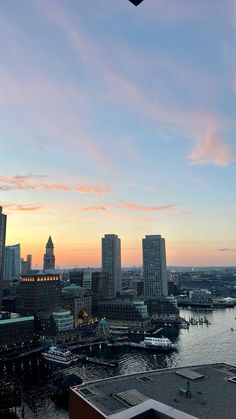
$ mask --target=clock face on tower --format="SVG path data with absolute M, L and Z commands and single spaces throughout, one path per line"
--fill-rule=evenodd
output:
M 140 3 L 144 0 L 128 0 L 136 6 L 138 6 L 140 4 L 142 4 Z

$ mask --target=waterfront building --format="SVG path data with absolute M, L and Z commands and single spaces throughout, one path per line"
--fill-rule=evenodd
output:
M 180 419 L 212 418 L 219 419 L 236 417 L 235 388 L 235 370 L 233 366 L 221 363 L 212 365 L 201 365 L 188 367 L 170 368 L 143 372 L 92 381 L 71 388 L 69 396 L 69 419 L 76 419 L 83 418 L 90 419 L 130 419 L 165 418 Z
M 1 310 L 2 306 L 2 302 L 3 282 L 4 262 L 5 250 L 6 228 L 7 218 L 7 216 L 2 212 L 3 210 L 2 206 L 0 206 L 0 312 Z
M 108 282 L 106 287 L 104 290 L 105 293 L 104 298 L 115 298 L 117 293 L 121 291 L 122 286 L 121 285 L 121 244 L 120 240 L 117 235 L 113 234 L 106 234 L 102 239 L 102 270 L 108 273 Z
M 143 265 L 144 287 L 144 291 L 145 297 L 149 297 L 154 298 L 168 295 L 167 284 L 166 259 L 165 243 L 165 239 L 160 236 L 162 235 L 146 235 L 142 241 L 143 255 Z
M 4 271 L 4 280 L 19 279 L 20 275 L 21 267 L 20 248 L 20 244 L 15 244 L 17 245 L 5 246 Z
M 98 316 L 101 318 L 106 318 L 107 320 L 111 320 L 121 322 L 127 324 L 136 324 L 140 325 L 144 322 L 148 322 L 148 317 L 147 306 L 143 301 L 130 299 L 120 299 L 99 301 L 97 307 Z
M 154 320 L 159 323 L 179 323 L 180 319 L 179 310 L 177 307 L 177 301 L 173 296 L 163 297 L 152 299 L 150 298 L 144 301 L 147 305 L 148 313 L 152 318 Z
M 33 341 L 34 335 L 34 316 L 29 316 L 25 317 L 12 317 L 4 318 L 0 319 L 0 347 L 8 346 L 9 347 L 14 346 L 18 346 L 25 342 L 28 344 Z
M 199 289 L 197 290 L 193 290 L 189 293 L 191 305 L 211 307 L 213 303 L 212 294 L 209 290 L 203 289 Z
M 38 274 L 34 275 L 22 275 L 20 280 L 19 291 L 19 303 L 18 310 L 21 314 L 30 315 L 48 311 L 60 307 L 60 296 L 61 288 L 59 276 L 58 274 Z
M 46 244 L 46 251 L 44 255 L 43 268 L 44 271 L 50 270 L 54 270 L 55 268 L 55 263 L 54 248 L 54 244 L 53 244 L 51 236 L 49 236 L 49 238 Z
M 91 315 L 91 302 L 92 298 L 90 293 L 87 292 L 87 290 L 77 285 L 72 284 L 69 286 L 67 286 L 62 289 L 61 298 L 61 304 L 63 308 L 69 310 L 73 314 L 75 326 L 79 323 L 84 321 L 86 322 Z
M 65 332 L 74 328 L 74 321 L 73 316 L 69 310 L 59 309 L 51 313 L 56 327 L 56 332 L 58 333 Z

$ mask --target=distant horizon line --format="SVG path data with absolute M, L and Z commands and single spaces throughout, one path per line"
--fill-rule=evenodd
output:
M 167 269 L 176 268 L 188 268 L 192 269 L 197 268 L 235 268 L 236 270 L 236 265 L 169 265 L 168 264 Z M 55 270 L 70 269 L 102 269 L 102 267 L 100 266 L 80 266 L 72 265 L 70 266 L 62 266 L 64 267 L 59 266 L 55 268 Z M 137 268 L 141 268 L 144 266 L 142 265 L 125 265 L 120 268 L 123 269 Z M 43 270 L 43 268 L 40 268 L 36 266 L 32 268 L 34 269 L 32 270 Z

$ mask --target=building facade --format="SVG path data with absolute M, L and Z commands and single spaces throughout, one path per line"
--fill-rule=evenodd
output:
M 166 261 L 165 240 L 159 235 L 146 235 L 142 241 L 143 255 L 143 267 L 144 287 L 144 291 L 145 297 L 152 298 L 164 296 L 168 296 L 167 283 Z
M 6 228 L 7 218 L 7 216 L 1 211 L 3 210 L 1 206 L 0 207 L 0 312 L 1 310 L 2 306 L 2 302 L 3 282 L 4 262 L 5 250 Z
M 111 298 L 115 298 L 117 293 L 120 292 L 122 287 L 121 282 L 121 242 L 117 235 L 113 234 L 106 234 L 102 240 L 102 270 L 108 273 L 108 283 L 106 289 L 104 290 L 106 294 L 104 297 Z
M 20 248 L 20 244 L 15 244 L 17 245 L 5 246 L 5 251 L 4 270 L 4 274 L 3 276 L 5 280 L 18 279 L 19 279 L 20 275 L 21 267 Z
M 61 296 L 62 296 L 61 303 L 63 308 L 68 310 L 72 313 L 74 317 L 74 321 L 75 325 L 83 322 L 88 320 L 91 315 L 91 295 L 83 288 L 77 285 L 72 284 L 63 288 Z
M 46 251 L 44 255 L 43 268 L 44 271 L 50 270 L 54 270 L 55 268 L 55 263 L 54 248 L 54 244 L 53 244 L 51 236 L 50 235 L 46 245 Z
M 19 300 L 18 311 L 25 315 L 31 315 L 40 313 L 59 308 L 60 306 L 60 297 L 61 287 L 60 282 L 59 275 L 55 274 L 45 274 L 41 275 L 22 275 L 21 278 L 19 288 Z
M 55 323 L 57 333 L 65 332 L 74 328 L 74 321 L 73 316 L 69 310 L 60 309 L 52 313 L 52 316 Z
M 123 300 L 115 299 L 117 300 L 98 301 L 98 316 L 102 318 L 106 318 L 109 322 L 109 320 L 117 321 L 121 321 L 125 324 L 140 323 L 147 321 L 148 319 L 147 305 L 142 301 L 136 301 L 131 299 Z
M 32 343 L 34 336 L 34 316 L 29 316 L 25 317 L 18 317 L 12 318 L 0 319 L 0 347 L 8 346 L 9 347 L 14 345 L 17 346 L 21 345 L 23 342 L 27 342 L 28 344 Z

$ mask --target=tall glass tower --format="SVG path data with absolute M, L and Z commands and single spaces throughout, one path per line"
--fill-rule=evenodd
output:
M 116 293 L 121 291 L 121 244 L 120 240 L 117 235 L 113 234 L 106 234 L 102 239 L 102 270 L 108 273 L 108 283 L 106 289 L 104 289 L 104 297 L 114 298 L 116 297 Z
M 166 259 L 165 243 L 165 239 L 160 236 L 162 235 L 146 235 L 142 241 L 143 249 L 143 264 L 144 286 L 144 291 L 145 297 L 154 298 L 168 295 L 167 286 Z
M 1 211 L 3 210 L 1 206 L 0 207 L 0 310 L 1 312 L 2 304 L 2 300 L 3 280 L 4 264 L 5 248 L 6 230 L 7 216 Z

